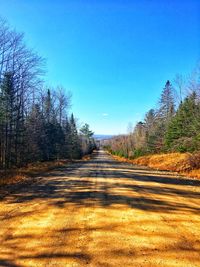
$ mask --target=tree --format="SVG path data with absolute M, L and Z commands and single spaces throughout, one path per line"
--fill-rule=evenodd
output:
M 136 148 L 136 149 L 140 149 L 145 147 L 146 139 L 146 130 L 145 123 L 141 121 L 137 123 L 134 129 L 135 144 Z
M 2 135 L 1 142 L 1 161 L 2 167 L 6 168 L 10 168 L 12 164 L 16 163 L 15 162 L 14 153 L 14 141 L 15 136 L 14 136 L 16 125 L 16 109 L 15 96 L 15 92 L 12 73 L 5 73 L 4 78 L 2 82 L 1 89 L 1 95 L 0 99 L 1 105 L 1 137 Z
M 158 141 L 158 137 L 156 135 L 156 131 L 158 128 L 157 124 L 157 120 L 156 113 L 154 109 L 150 109 L 146 114 L 144 120 L 144 122 L 146 130 L 146 151 L 149 152 L 154 152 L 156 148 L 156 141 Z
M 48 89 L 47 92 L 47 94 L 44 101 L 44 113 L 46 120 L 47 123 L 51 123 L 53 120 L 53 113 L 54 113 L 53 109 L 53 105 L 51 95 L 50 89 Z
M 66 111 L 70 106 L 71 97 L 71 93 L 68 92 L 66 96 L 65 89 L 62 87 L 60 86 L 56 88 L 56 96 L 58 104 L 57 111 L 58 109 L 58 121 L 60 125 L 62 125 L 67 112 Z
M 23 35 L 11 29 L 6 22 L 0 19 L 0 167 L 5 169 L 23 166 L 30 162 L 50 160 L 65 158 L 80 158 L 83 154 L 81 143 L 81 139 L 78 133 L 73 113 L 69 119 L 65 120 L 70 106 L 70 101 L 71 95 L 65 92 L 64 87 L 51 88 L 46 90 L 41 78 L 43 74 L 43 59 L 34 52 L 26 47 Z M 91 143 L 92 137 L 92 133 L 87 126 L 82 133 L 87 135 L 87 140 L 89 137 Z
M 80 133 L 86 137 L 90 139 L 90 137 L 91 139 L 94 134 L 94 132 L 92 132 L 89 128 L 89 124 L 85 123 L 87 124 L 84 124 L 80 130 Z
M 71 114 L 70 123 L 70 130 L 71 146 L 71 158 L 73 158 L 77 159 L 81 158 L 81 153 L 80 140 L 79 138 L 77 129 L 76 124 L 73 113 Z
M 178 109 L 176 114 L 169 125 L 167 131 L 165 135 L 165 144 L 168 149 L 177 149 L 180 151 L 194 150 L 196 149 L 195 144 L 195 138 L 198 138 L 200 131 L 200 124 L 199 120 L 200 112 L 200 105 L 198 101 L 197 103 L 197 97 L 195 92 L 193 92 L 190 96 L 186 97 L 184 101 L 180 105 Z
M 39 104 L 34 104 L 27 118 L 25 127 L 26 129 L 26 143 L 29 144 L 26 148 L 26 158 L 27 162 L 31 162 L 40 161 L 44 160 L 46 156 L 45 153 L 46 148 L 47 144 L 46 145 L 45 125 L 45 120 L 40 107 Z
M 167 125 L 175 113 L 175 106 L 174 93 L 173 88 L 169 80 L 166 83 L 164 88 L 161 94 L 160 100 L 159 101 L 158 116 L 160 120 L 161 120 Z
M 151 144 L 151 151 L 155 153 L 160 152 L 164 150 L 164 139 L 165 133 L 169 124 L 175 113 L 175 105 L 174 94 L 174 90 L 169 80 L 168 80 L 165 85 L 162 92 L 160 97 L 158 109 L 156 110 L 155 125 L 155 130 L 153 134 L 149 136 L 149 140 Z
M 6 169 L 15 166 L 20 166 L 24 160 L 25 125 L 25 120 L 30 108 L 30 91 L 35 90 L 36 82 L 38 86 L 41 58 L 27 48 L 24 43 L 23 38 L 23 34 L 17 33 L 9 28 L 6 22 L 0 19 L 0 92 L 1 96 L 0 113 L 0 118 L 1 122 L 0 129 L 0 147 L 1 145 L 0 151 L 1 167 Z
M 89 124 L 85 123 L 87 124 L 84 124 L 80 130 L 81 140 L 81 145 L 83 154 L 88 154 L 92 152 L 96 146 L 95 147 L 95 142 L 93 138 L 92 138 L 94 134 L 94 132 L 89 129 Z

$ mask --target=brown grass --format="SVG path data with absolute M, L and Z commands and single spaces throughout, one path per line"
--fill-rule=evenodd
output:
M 136 159 L 133 160 L 133 164 L 134 163 L 141 165 L 145 165 L 155 169 L 172 171 L 176 171 L 178 172 L 182 171 L 186 171 L 190 169 L 190 161 L 189 163 L 190 154 L 186 153 L 170 153 L 168 154 L 163 154 L 146 156 L 140 157 Z
M 0 170 L 0 186 L 1 186 L 18 183 L 18 182 L 22 182 L 26 180 L 31 177 L 36 176 L 38 175 L 54 169 L 60 167 L 64 166 L 70 162 L 72 161 L 70 160 L 54 160 L 56 161 L 45 162 L 41 162 L 33 163 L 29 164 L 25 167 L 17 169 L 13 169 L 6 172 Z M 86 155 L 81 159 L 85 161 L 86 161 L 90 159 L 92 157 L 91 153 L 90 155 Z
M 43 162 L 29 164 L 25 167 L 17 169 L 8 170 L 7 172 L 1 171 L 0 172 L 0 186 L 6 185 L 13 184 L 24 181 L 28 178 L 31 177 L 44 173 L 53 169 L 59 167 L 66 165 L 68 162 L 69 164 L 69 160 L 57 160 L 59 161 Z
M 143 156 L 132 160 L 123 158 L 116 156 L 112 156 L 116 159 L 123 162 L 128 162 L 134 164 L 146 166 L 157 170 L 170 171 L 177 172 L 181 174 L 189 176 L 195 178 L 200 178 L 200 153 L 190 154 L 192 153 L 170 153 L 166 154 L 159 154 Z

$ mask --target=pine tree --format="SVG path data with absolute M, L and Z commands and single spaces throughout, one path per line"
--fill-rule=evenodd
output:
M 64 158 L 71 158 L 72 151 L 71 136 L 71 130 L 70 123 L 68 117 L 66 117 L 64 124 L 63 130 L 64 132 L 64 145 L 62 150 L 62 154 Z
M 94 135 L 94 131 L 93 133 L 89 128 L 89 124 L 85 123 L 87 124 L 84 124 L 80 130 L 80 133 L 88 138 L 90 138 Z
M 93 149 L 94 151 L 95 146 L 95 142 L 93 138 L 92 137 L 94 134 L 94 132 L 89 129 L 89 123 L 88 125 L 87 123 L 83 125 L 80 130 L 81 144 L 83 154 L 88 154 L 92 153 Z
M 53 107 L 52 106 L 52 101 L 50 89 L 49 90 L 48 88 L 47 93 L 44 103 L 44 112 L 47 123 L 50 123 L 52 120 Z
M 164 138 L 167 128 L 175 113 L 175 106 L 174 93 L 173 88 L 170 82 L 171 81 L 167 81 L 164 88 L 163 89 L 159 102 L 159 106 L 156 113 L 155 124 L 155 130 L 153 134 L 149 136 L 149 141 L 151 142 L 151 146 L 153 149 L 152 153 L 153 152 L 160 152 L 164 150 Z
M 77 159 L 81 158 L 81 156 L 82 152 L 81 154 L 80 140 L 78 134 L 75 120 L 73 114 L 72 114 L 70 118 L 70 136 L 69 136 L 71 144 L 71 155 L 70 155 L 72 159 Z
M 47 143 L 46 145 L 45 126 L 45 122 L 44 117 L 40 108 L 39 104 L 34 104 L 27 118 L 26 123 L 26 143 L 29 144 L 26 148 L 26 158 L 27 162 L 31 162 L 40 161 L 44 160 L 46 156 L 45 151 L 46 153 L 46 149 Z
M 200 106 L 198 102 L 197 101 L 196 93 L 192 93 L 189 97 L 186 97 L 186 98 L 180 105 L 178 109 L 176 114 L 169 125 L 167 131 L 165 135 L 165 144 L 168 149 L 177 149 L 180 151 L 194 150 L 195 148 L 195 138 L 197 138 L 200 132 L 200 124 L 199 120 L 200 110 Z
M 56 129 L 54 138 L 55 152 L 55 157 L 57 160 L 61 158 L 62 158 L 63 154 L 63 149 L 65 142 L 65 136 L 64 131 L 61 125 L 57 122 L 55 125 L 55 129 Z
M 1 101 L 0 99 L 1 105 L 1 137 L 2 135 L 1 142 L 1 161 L 2 167 L 6 168 L 6 169 L 11 167 L 15 160 L 14 153 L 14 142 L 15 126 L 16 120 L 15 122 L 16 115 L 15 96 L 15 92 L 12 73 L 8 72 L 9 73 L 5 73 L 3 81 L 1 87 Z
M 147 152 L 153 152 L 155 145 L 155 138 L 156 120 L 156 114 L 154 109 L 150 109 L 146 114 L 145 117 L 144 122 L 146 130 L 146 148 Z
M 164 88 L 161 94 L 161 96 L 159 102 L 159 106 L 158 113 L 159 119 L 160 119 L 166 124 L 168 124 L 171 119 L 175 113 L 175 105 L 173 88 L 169 80 L 166 83 Z

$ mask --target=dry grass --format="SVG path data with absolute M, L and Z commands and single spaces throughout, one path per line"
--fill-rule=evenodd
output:
M 0 170 L 0 186 L 18 183 L 18 182 L 22 182 L 26 180 L 30 177 L 36 176 L 38 175 L 54 169 L 60 167 L 64 166 L 70 162 L 72 161 L 70 160 L 66 160 L 62 159 L 64 160 L 58 160 L 47 162 L 41 162 L 33 163 L 29 164 L 25 167 L 17 169 L 13 169 L 6 172 Z M 90 160 L 92 156 L 91 153 L 90 155 L 86 155 L 81 159 L 84 161 Z
M 186 173 L 184 173 L 190 177 L 195 178 L 199 178 L 200 180 L 200 169 L 194 169 L 196 170 L 192 170 Z
M 146 166 L 157 170 L 170 171 L 177 172 L 181 174 L 189 176 L 195 178 L 200 178 L 200 153 L 193 154 L 187 153 L 169 153 L 167 154 L 159 154 L 143 156 L 136 159 L 132 160 L 127 159 L 116 156 L 112 156 L 116 159 L 123 162 L 128 162 L 134 164 Z
M 179 172 L 182 171 L 186 171 L 190 169 L 190 161 L 189 163 L 190 154 L 186 153 L 170 153 L 168 154 L 163 154 L 146 156 L 140 157 L 137 159 L 133 160 L 133 164 L 134 163 L 141 165 L 145 165 L 155 169 L 164 170 L 175 171 Z
M 2 171 L 0 171 L 0 186 L 12 184 L 25 181 L 27 178 L 31 177 L 44 173 L 53 169 L 59 167 L 66 165 L 68 162 L 69 164 L 69 160 L 57 160 L 59 161 L 43 162 L 29 164 L 25 167 L 17 169 L 13 169 L 6 172 Z

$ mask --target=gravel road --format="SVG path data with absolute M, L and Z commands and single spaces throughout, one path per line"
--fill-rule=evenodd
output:
M 126 163 L 118 162 L 105 152 L 101 150 L 94 153 L 91 160 L 77 162 L 47 173 L 30 184 L 14 186 L 7 189 L 10 193 L 0 196 L 0 266 L 23 267 L 49 266 L 54 267 L 77 267 L 81 266 L 102 267 L 127 267 L 131 266 L 154 267 L 160 266 L 171 267 L 177 266 L 182 267 L 200 266 L 200 181 L 176 176 L 168 173 L 159 172 Z

